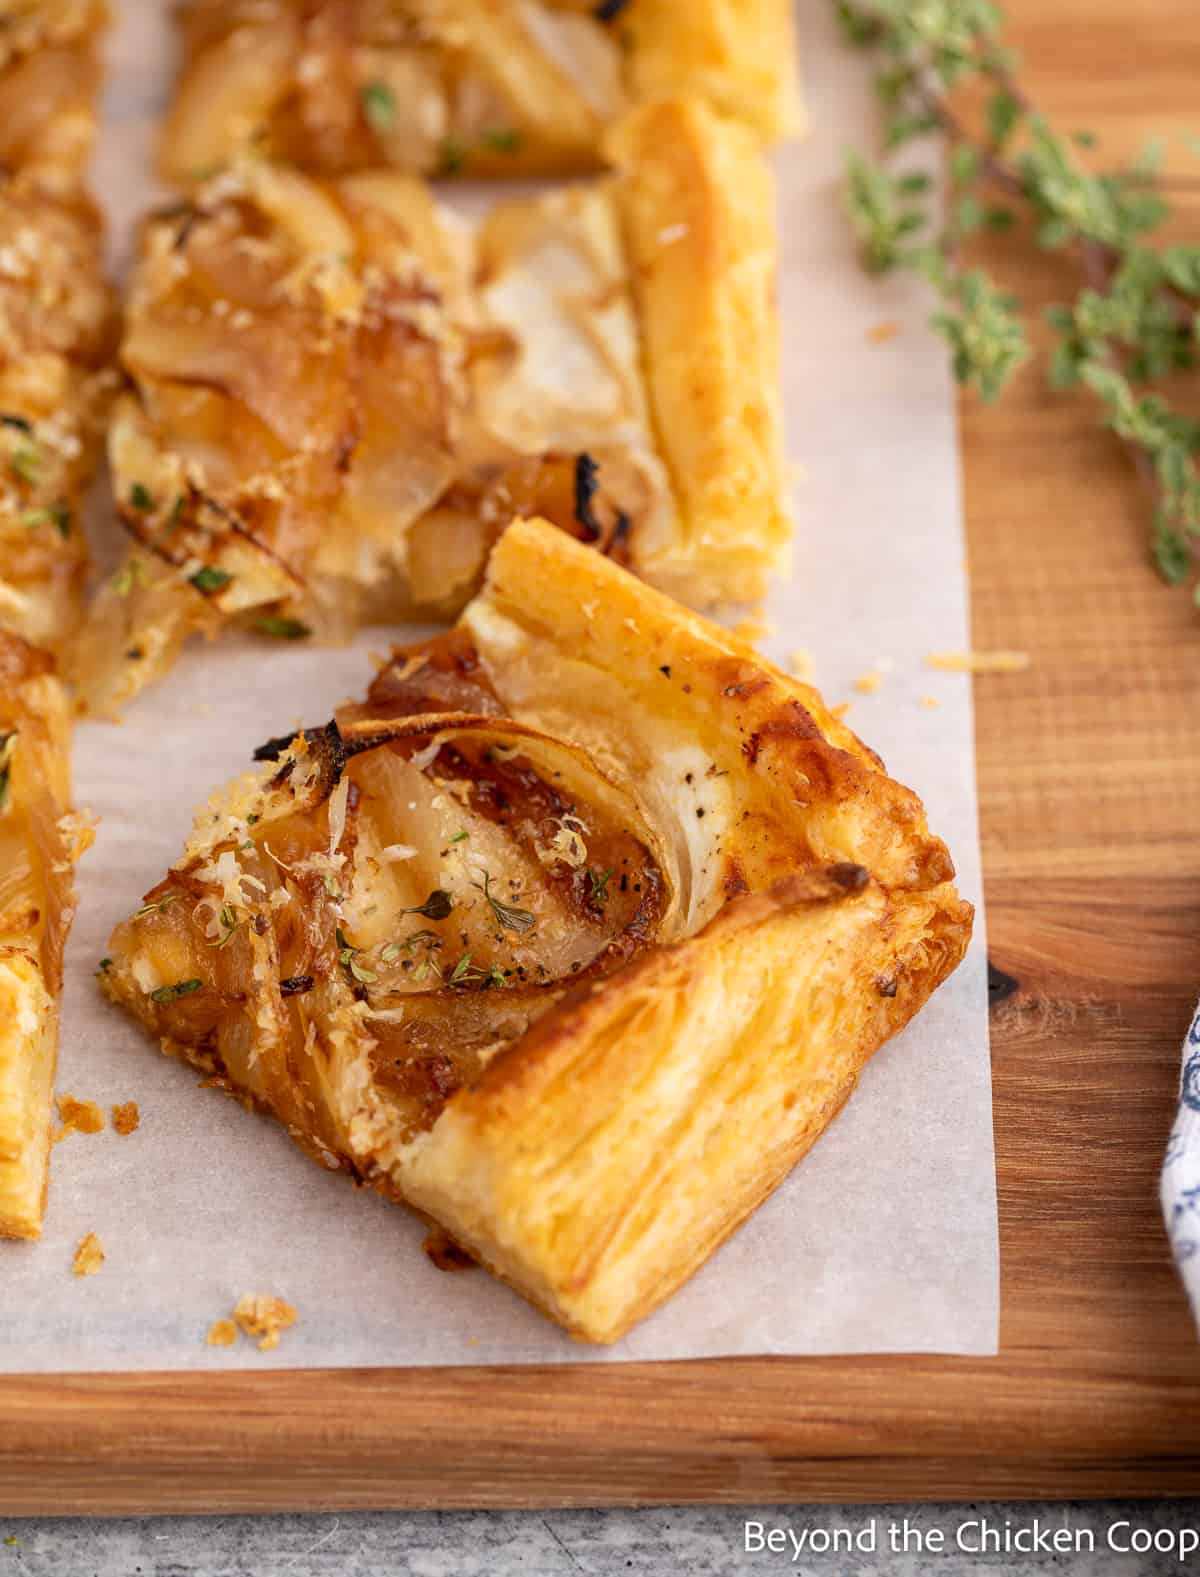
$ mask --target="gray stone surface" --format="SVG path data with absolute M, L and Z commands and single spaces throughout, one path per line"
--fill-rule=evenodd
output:
M 676 1577 L 737 1577 L 789 1571 L 812 1577 L 958 1577 L 981 1571 L 1000 1577 L 1023 1577 L 1054 1571 L 1086 1577 L 1115 1577 L 1200 1571 L 1200 1551 L 1179 1560 L 1179 1534 L 1200 1531 L 1200 1501 L 1087 1504 L 867 1507 L 676 1508 L 641 1510 L 361 1514 L 264 1518 L 245 1517 L 126 1519 L 120 1521 L 0 1519 L 0 1577 L 377 1577 L 572 1577 Z M 1002 1549 L 981 1556 L 956 1549 L 956 1529 L 972 1524 L 962 1538 L 974 1546 L 982 1519 L 994 1530 L 1071 1529 L 1074 1550 L 1023 1554 Z M 803 1534 L 820 1530 L 843 1547 L 793 1558 L 792 1545 L 778 1553 L 745 1551 L 746 1520 Z M 1109 1530 L 1124 1522 L 1176 1547 L 1136 1555 L 1109 1549 Z M 940 1531 L 946 1547 L 917 1549 L 911 1532 L 907 1554 L 890 1550 L 889 1528 L 906 1520 L 923 1538 Z M 845 1551 L 848 1536 L 869 1545 L 873 1528 L 876 1550 Z

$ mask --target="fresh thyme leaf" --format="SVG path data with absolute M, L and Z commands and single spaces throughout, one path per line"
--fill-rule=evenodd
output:
M 588 873 L 590 888 L 590 898 L 593 903 L 602 906 L 608 901 L 608 883 L 614 873 L 614 868 L 609 868 L 603 871 L 599 871 L 589 868 Z
M 359 956 L 362 950 L 348 942 L 340 927 L 335 930 L 339 960 L 354 981 L 364 984 L 374 984 L 378 978 L 376 974 L 361 963 Z
M 34 431 L 34 426 L 27 418 L 11 413 L 0 413 L 0 424 L 21 432 L 27 435 L 32 435 Z
M 60 502 L 51 505 L 34 508 L 24 511 L 20 518 L 23 525 L 33 528 L 46 524 L 53 525 L 64 540 L 69 537 L 72 523 L 72 514 L 69 508 Z
M 179 900 L 179 895 L 174 892 L 169 892 L 160 899 L 143 904 L 134 914 L 134 919 L 140 919 L 164 910 Z
M 396 104 L 394 95 L 390 87 L 382 81 L 376 80 L 364 85 L 361 94 L 361 102 L 365 116 L 374 130 L 380 132 L 388 130 L 394 122 L 396 113 Z
M 477 976 L 479 971 L 474 969 L 471 959 L 471 955 L 468 951 L 458 960 L 449 978 L 449 984 L 454 985 L 462 983 L 474 972 Z
M 422 905 L 400 910 L 400 915 L 417 914 L 431 920 L 440 921 L 448 917 L 454 906 L 453 899 L 449 893 L 441 889 L 434 889 Z
M 29 484 L 33 484 L 37 481 L 42 461 L 41 451 L 32 443 L 17 449 L 10 457 L 9 463 L 12 470 L 18 477 Z
M 468 838 L 468 834 L 466 830 L 462 830 L 448 840 L 451 846 L 460 843 Z
M 224 948 L 232 939 L 240 925 L 236 912 L 229 904 L 222 904 L 217 917 L 220 933 L 214 945 L 219 949 Z
M 1083 279 L 1075 301 L 1047 315 L 1056 338 L 1046 362 L 1053 389 L 1084 388 L 1097 400 L 1104 424 L 1122 441 L 1157 496 L 1150 536 L 1151 558 L 1168 582 L 1187 581 L 1200 557 L 1200 426 L 1144 385 L 1196 366 L 1200 351 L 1200 245 L 1154 245 L 1152 234 L 1170 214 L 1157 177 L 1164 149 L 1155 142 L 1126 170 L 1104 174 L 1084 161 L 1097 139 L 1086 130 L 1058 131 L 1031 101 L 1017 75 L 1018 58 L 1003 40 L 1003 9 L 992 0 L 831 0 L 845 41 L 878 56 L 874 84 L 884 116 L 884 143 L 892 151 L 936 130 L 946 142 L 948 200 L 942 210 L 919 172 L 852 152 L 847 157 L 844 202 L 864 267 L 877 274 L 901 269 L 923 278 L 937 300 L 930 323 L 948 342 L 955 377 L 988 401 L 997 397 L 1030 353 L 1021 306 L 988 272 L 963 261 L 963 244 L 978 232 L 1011 229 L 1021 218 L 1038 245 L 1077 263 Z
M 192 994 L 202 989 L 203 981 L 197 978 L 193 978 L 175 983 L 162 986 L 149 993 L 150 999 L 159 1004 L 169 1004 L 184 996 Z
M 230 583 L 233 577 L 229 572 L 215 567 L 205 565 L 188 577 L 189 582 L 200 592 L 207 594 L 219 591 Z
M 113 961 L 111 957 L 107 956 L 101 958 L 95 972 L 98 977 L 102 977 L 108 975 L 111 971 Z
M 155 509 L 155 500 L 149 490 L 140 482 L 134 482 L 130 491 L 130 502 L 133 508 L 143 513 L 147 513 Z
M 254 628 L 263 634 L 272 638 L 289 641 L 295 641 L 308 638 L 312 633 L 310 627 L 298 619 L 281 616 L 265 616 L 256 620 Z
M 482 884 L 474 883 L 483 893 L 498 924 L 503 928 L 522 933 L 529 931 L 536 923 L 536 916 L 530 911 L 496 898 L 490 891 L 492 878 L 488 872 L 484 871 Z
M 380 951 L 380 961 L 387 963 L 393 962 L 405 954 L 411 956 L 417 946 L 435 949 L 441 947 L 441 939 L 433 930 L 421 929 L 401 941 L 388 943 Z

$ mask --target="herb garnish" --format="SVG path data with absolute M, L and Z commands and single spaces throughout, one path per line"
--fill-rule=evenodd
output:
M 400 915 L 417 914 L 434 921 L 444 920 L 452 912 L 454 905 L 451 895 L 442 889 L 434 889 L 422 905 L 399 910 Z
M 134 919 L 140 919 L 164 910 L 179 899 L 179 893 L 169 892 L 160 899 L 143 904 L 134 914 Z
M 159 987 L 149 993 L 150 999 L 156 1003 L 167 1004 L 175 1001 L 179 998 L 201 990 L 204 982 L 196 977 L 187 980 Z
M 925 279 L 939 300 L 931 324 L 949 343 L 955 377 L 987 400 L 995 398 L 1030 352 L 1019 304 L 987 271 L 963 264 L 962 247 L 979 231 L 1007 229 L 1026 218 L 1041 249 L 1066 253 L 1079 265 L 1085 285 L 1070 304 L 1051 308 L 1046 317 L 1058 336 L 1047 369 L 1052 388 L 1086 387 L 1099 400 L 1105 425 L 1123 441 L 1155 499 L 1150 546 L 1160 572 L 1172 584 L 1185 580 L 1200 556 L 1200 423 L 1140 386 L 1197 364 L 1200 244 L 1152 245 L 1148 238 L 1170 215 L 1155 178 L 1161 153 L 1152 146 L 1130 168 L 1105 174 L 1086 167 L 1079 154 L 1096 143 L 1088 132 L 1065 136 L 1033 104 L 1016 76 L 1018 59 L 1002 38 L 1003 12 L 992 0 L 929 4 L 921 0 L 833 0 L 842 32 L 853 46 L 879 51 L 875 86 L 886 112 L 885 141 L 890 152 L 927 133 L 940 133 L 949 144 L 947 218 L 939 222 L 928 176 L 851 153 L 847 164 L 846 206 L 866 268 L 878 274 L 903 268 Z M 955 96 L 962 86 L 983 91 L 982 128 L 961 113 Z
M 151 512 L 155 507 L 155 501 L 153 496 L 147 488 L 140 482 L 133 482 L 130 491 L 130 502 L 132 507 L 140 512 L 145 513 Z
M 233 579 L 232 575 L 225 570 L 205 565 L 188 577 L 190 584 L 202 593 L 206 594 L 219 591 Z
M 11 413 L 0 413 L 0 423 L 28 435 L 32 435 L 34 431 L 34 425 L 27 418 Z
M 602 906 L 608 901 L 608 883 L 614 872 L 614 868 L 609 868 L 601 872 L 589 868 L 588 875 L 590 886 L 590 899 L 592 903 Z
M 497 922 L 501 927 L 521 933 L 526 932 L 533 928 L 537 917 L 530 911 L 505 902 L 493 896 L 490 889 L 492 879 L 488 871 L 482 871 L 483 883 L 473 883 L 483 894 L 490 907 Z
M 433 930 L 421 929 L 401 941 L 388 943 L 380 951 L 380 961 L 386 963 L 394 962 L 404 953 L 412 954 L 416 946 L 421 945 L 438 949 L 441 945 L 441 940 Z
M 377 975 L 359 962 L 358 956 L 362 950 L 349 943 L 340 927 L 335 931 L 339 960 L 354 980 L 363 984 L 374 984 L 377 980 Z
M 54 504 L 30 509 L 23 512 L 20 518 L 23 525 L 32 528 L 45 524 L 53 524 L 64 540 L 69 537 L 72 523 L 72 513 L 68 507 L 59 502 Z
M 217 917 L 220 934 L 214 945 L 219 949 L 224 948 L 231 940 L 240 926 L 240 922 L 234 909 L 228 904 L 222 904 Z
M 361 103 L 366 118 L 373 129 L 378 132 L 386 131 L 394 122 L 396 111 L 395 97 L 390 87 L 382 81 L 376 80 L 365 85 L 361 92 Z
M 261 617 L 255 621 L 254 628 L 261 633 L 272 638 L 288 641 L 302 640 L 313 634 L 310 627 L 298 619 L 274 615 Z
M 41 451 L 31 444 L 17 449 L 10 457 L 9 461 L 12 471 L 20 478 L 30 484 L 35 484 L 42 461 Z
M 113 960 L 109 955 L 101 958 L 95 972 L 98 978 L 108 975 L 111 971 Z
M 473 964 L 471 954 L 467 951 L 457 962 L 448 980 L 450 986 L 478 984 L 481 989 L 506 986 L 508 982 L 504 972 L 497 964 L 486 968 Z
M 455 845 L 467 839 L 469 834 L 466 830 L 462 830 L 448 840 L 450 845 Z

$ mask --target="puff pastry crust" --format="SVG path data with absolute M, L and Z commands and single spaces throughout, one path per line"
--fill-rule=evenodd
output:
M 575 173 L 598 165 L 604 131 L 632 107 L 664 97 L 693 93 L 768 141 L 794 131 L 800 121 L 790 0 L 703 0 L 682 9 L 676 0 L 636 0 L 600 7 L 582 0 L 193 0 L 182 11 L 184 63 L 163 139 L 162 163 L 168 179 L 191 186 L 250 151 L 329 176 L 384 166 L 415 174 L 494 176 Z
M 48 1174 L 52 1092 L 57 1051 L 63 950 L 73 908 L 72 867 L 91 835 L 70 817 L 68 707 L 50 658 L 17 637 L 0 630 L 0 1236 L 32 1238 L 40 1234 Z
M 668 1297 L 784 1176 L 835 1116 L 872 1052 L 913 1015 L 961 959 L 972 925 L 944 845 L 928 831 L 922 806 L 826 708 L 816 692 L 545 522 L 515 522 L 493 550 L 484 587 L 449 635 L 396 654 L 361 705 L 344 707 L 333 725 L 264 746 L 265 764 L 208 803 L 182 858 L 113 937 L 104 988 L 177 1054 L 280 1119 L 306 1151 L 414 1208 L 580 1339 L 611 1342 Z
M 282 166 L 251 160 L 204 186 L 193 202 L 151 221 L 129 300 L 122 358 L 134 389 L 118 403 L 109 436 L 118 510 L 137 544 L 126 567 L 98 600 L 77 668 L 90 709 L 110 713 L 166 668 L 187 636 L 235 621 L 265 633 L 337 635 L 361 622 L 422 614 L 453 615 L 477 587 L 490 546 L 512 518 L 535 513 L 698 606 L 757 598 L 786 551 L 779 421 L 771 182 L 747 132 L 696 101 L 658 103 L 631 116 L 613 137 L 619 172 L 609 180 L 499 202 L 470 230 L 416 178 L 383 171 L 318 182 Z

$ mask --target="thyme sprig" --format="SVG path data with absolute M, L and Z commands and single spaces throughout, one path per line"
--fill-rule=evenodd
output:
M 536 916 L 530 911 L 498 898 L 491 892 L 492 877 L 487 871 L 482 870 L 483 881 L 473 883 L 483 894 L 492 911 L 494 919 L 501 928 L 523 933 L 533 928 L 536 922 Z
M 964 262 L 963 249 L 977 233 L 1028 223 L 1039 247 L 1071 258 L 1083 279 L 1073 303 L 1052 307 L 1046 317 L 1056 337 L 1048 362 L 1049 381 L 1054 388 L 1086 387 L 1100 402 L 1105 425 L 1123 441 L 1154 499 L 1150 545 L 1155 563 L 1168 582 L 1183 582 L 1197 563 L 1200 534 L 1200 425 L 1146 385 L 1195 365 L 1200 335 L 1200 245 L 1155 245 L 1150 236 L 1170 213 L 1158 171 L 1162 150 L 1151 147 L 1131 169 L 1098 173 L 1081 157 L 1097 140 L 1086 131 L 1064 136 L 1031 101 L 1017 77 L 1018 59 L 1003 39 L 1003 9 L 992 0 L 832 0 L 845 39 L 878 57 L 875 87 L 884 111 L 885 157 L 848 156 L 844 202 L 866 267 L 877 274 L 904 268 L 928 281 L 938 300 L 931 324 L 947 340 L 957 381 L 992 401 L 1031 352 L 1020 303 L 985 270 Z M 909 167 L 903 151 L 927 134 L 939 134 L 949 146 L 943 205 L 927 172 Z M 982 100 L 982 114 L 968 118 L 958 110 L 964 85 Z

